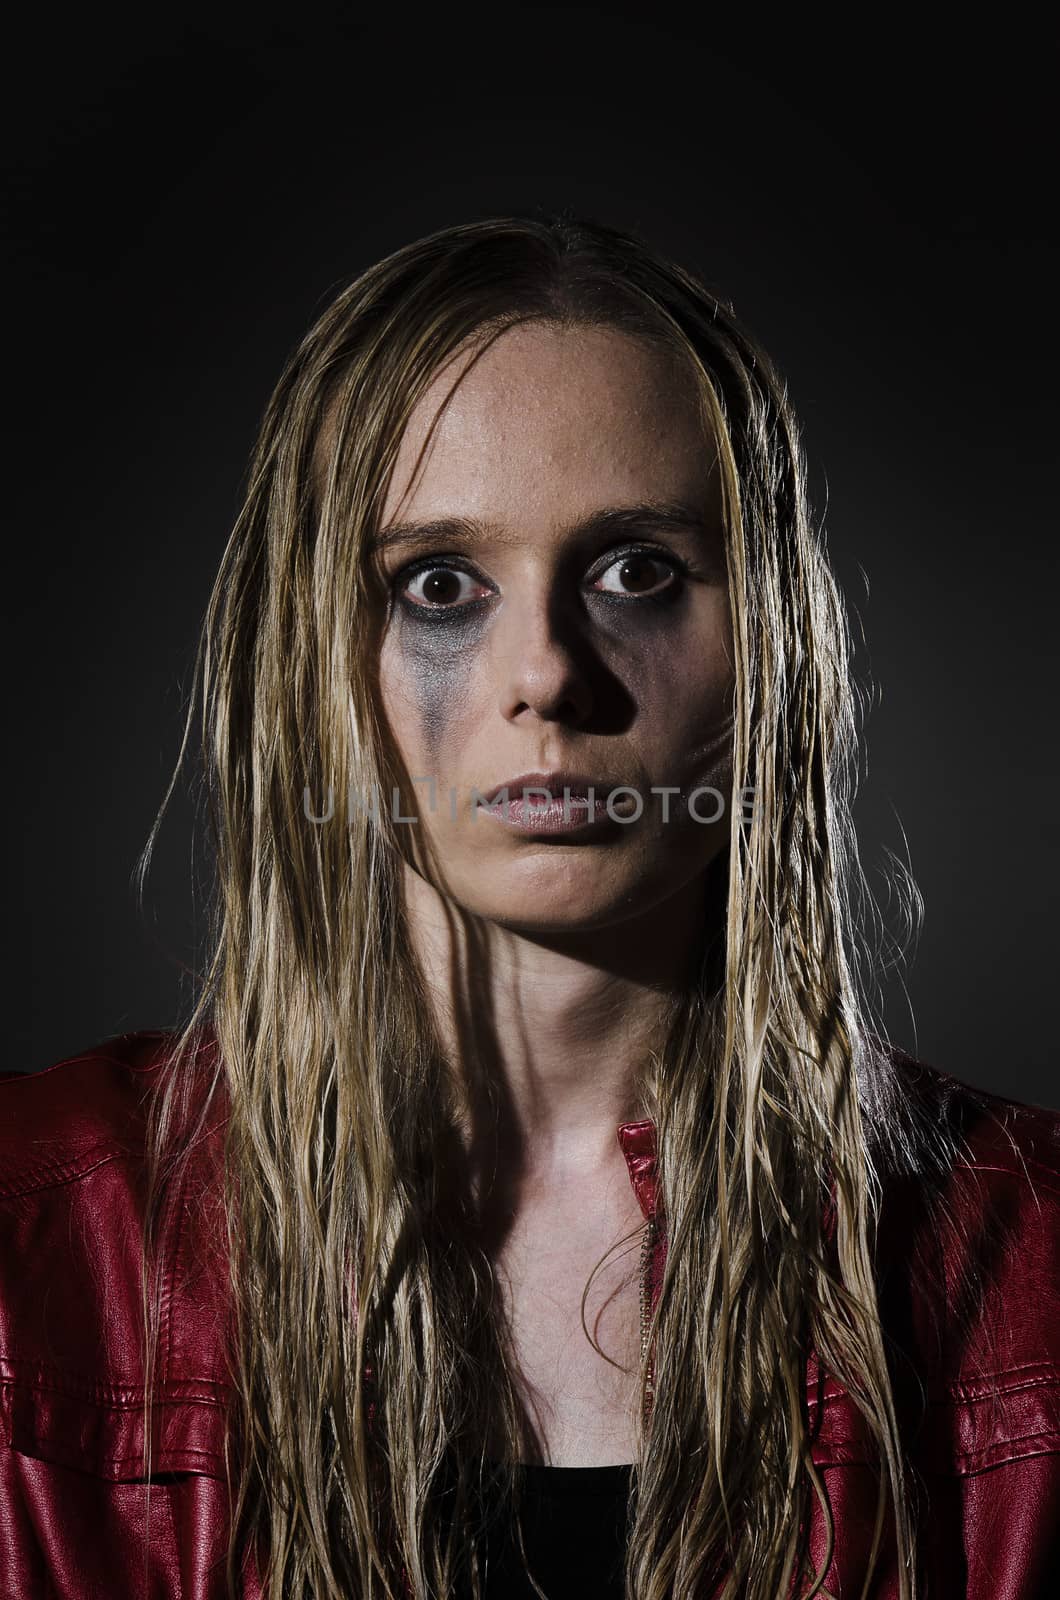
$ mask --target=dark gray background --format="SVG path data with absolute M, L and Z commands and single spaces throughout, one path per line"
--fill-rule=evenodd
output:
M 848 32 L 796 22 L 720 24 L 712 13 L 653 10 L 650 23 L 610 8 L 504 6 L 364 21 L 352 10 L 318 8 L 280 25 L 258 11 L 207 20 L 188 13 L 133 23 L 49 13 L 10 39 L 6 114 L 11 523 L 8 536 L 9 838 L 23 877 L 11 896 L 7 1070 L 34 1070 L 120 1031 L 173 1023 L 191 936 L 186 803 L 164 825 L 143 926 L 128 883 L 176 757 L 197 632 L 262 407 L 287 352 L 338 285 L 384 253 L 441 225 L 534 205 L 569 206 L 641 231 L 721 289 L 778 360 L 803 423 L 818 507 L 859 634 L 858 676 L 876 684 L 858 814 L 863 856 L 878 891 L 887 853 L 906 854 L 927 906 L 922 940 L 905 982 L 887 985 L 890 1031 L 923 1059 L 1008 1096 L 1060 1107 L 1060 1074 L 1052 1032 L 1056 905 L 1055 744 L 1055 241 L 1047 112 L 1056 66 L 1043 36 L 1022 27 L 950 38 L 865 12 Z

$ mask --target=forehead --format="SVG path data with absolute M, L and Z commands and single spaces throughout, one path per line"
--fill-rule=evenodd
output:
M 677 356 L 614 329 L 558 326 L 532 321 L 509 329 L 487 344 L 464 351 L 434 378 L 414 409 L 403 435 L 384 507 L 384 523 L 393 516 L 449 510 L 496 515 L 541 510 L 586 498 L 653 493 L 675 496 L 702 493 L 713 462 L 694 381 Z

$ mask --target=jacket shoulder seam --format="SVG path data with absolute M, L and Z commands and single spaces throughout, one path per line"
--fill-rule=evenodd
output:
M 1025 1185 L 1032 1193 L 1045 1192 L 1060 1199 L 1060 1171 L 1025 1155 L 1022 1159 L 1023 1165 L 1009 1164 L 996 1160 L 986 1159 L 954 1163 L 953 1173 L 968 1172 L 994 1173 L 1012 1178 Z
M 123 1157 L 130 1157 L 133 1153 L 124 1145 L 112 1139 L 89 1145 L 77 1154 L 64 1157 L 42 1157 L 29 1160 L 13 1178 L 0 1177 L 0 1201 L 17 1199 L 32 1193 L 48 1190 L 81 1180 L 100 1167 Z

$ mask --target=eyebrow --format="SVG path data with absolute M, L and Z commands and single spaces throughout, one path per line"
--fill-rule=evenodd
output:
M 579 538 L 626 532 L 650 526 L 676 532 L 706 532 L 707 519 L 703 511 L 680 502 L 654 500 L 625 505 L 601 508 L 567 527 L 568 536 Z M 462 544 L 471 544 L 504 535 L 499 525 L 464 516 L 454 516 L 426 520 L 395 523 L 380 531 L 371 542 L 370 551 L 374 553 L 398 544 L 422 547 L 436 544 L 441 540 Z

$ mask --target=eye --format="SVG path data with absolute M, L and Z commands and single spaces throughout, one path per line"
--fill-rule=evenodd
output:
M 431 557 L 400 570 L 392 580 L 392 591 L 408 609 L 417 613 L 440 616 L 464 611 L 493 595 L 495 591 L 472 571 L 453 558 Z M 591 583 L 596 592 L 621 600 L 655 600 L 678 593 L 681 577 L 690 570 L 672 553 L 649 547 L 638 547 L 613 555 Z
M 418 610 L 450 610 L 484 597 L 493 592 L 468 570 L 435 559 L 417 567 L 405 569 L 396 576 L 394 582 L 394 591 L 405 601 Z
M 642 596 L 653 598 L 674 589 L 684 570 L 682 563 L 675 557 L 655 549 L 640 548 L 626 551 L 610 562 L 601 575 L 601 579 L 609 576 L 613 578 L 614 585 L 610 584 L 597 591 L 607 594 L 632 599 Z

